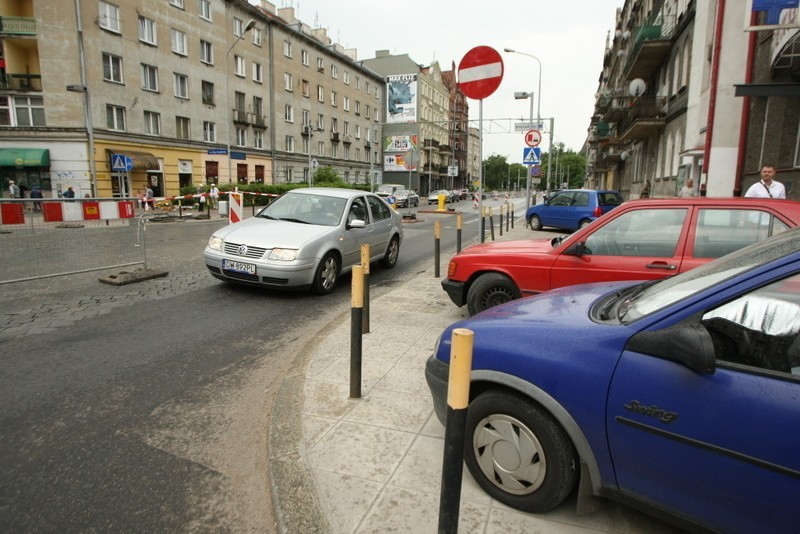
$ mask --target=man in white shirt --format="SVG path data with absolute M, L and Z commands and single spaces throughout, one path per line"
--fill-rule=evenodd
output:
M 785 188 L 783 184 L 774 180 L 775 170 L 774 165 L 766 164 L 760 170 L 761 180 L 752 185 L 743 196 L 747 197 L 764 198 L 775 198 L 786 199 Z
M 696 195 L 693 183 L 693 179 L 689 178 L 685 184 L 679 192 L 678 197 L 692 197 Z

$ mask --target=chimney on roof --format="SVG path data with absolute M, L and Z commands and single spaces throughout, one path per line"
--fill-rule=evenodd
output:
M 278 16 L 284 19 L 288 24 L 292 24 L 300 21 L 298 21 L 295 15 L 295 11 L 293 7 L 284 7 L 278 9 Z
M 390 51 L 388 50 L 378 50 L 374 53 L 376 58 L 389 57 L 390 55 Z

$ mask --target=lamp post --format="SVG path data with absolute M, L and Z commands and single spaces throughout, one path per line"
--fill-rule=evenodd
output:
M 98 197 L 98 187 L 97 180 L 93 125 L 91 114 L 91 98 L 87 83 L 84 43 L 80 6 L 80 2 L 75 0 L 75 4 L 78 35 L 79 57 L 81 83 L 66 86 L 67 91 L 72 92 L 83 93 L 84 99 L 84 117 L 87 134 L 87 141 L 88 145 L 87 149 L 88 163 L 90 178 L 91 193 L 93 197 Z
M 538 83 L 537 119 L 537 126 L 539 126 L 541 122 L 540 106 L 542 93 L 541 92 L 542 68 L 541 62 L 538 57 L 527 53 L 514 50 L 510 48 L 504 48 L 505 53 L 516 53 L 536 60 L 539 68 Z M 550 169 L 551 165 L 548 165 L 548 180 L 547 189 L 550 190 L 550 177 L 551 173 Z M 550 140 L 550 150 L 552 150 L 552 133 L 551 131 Z
M 228 61 L 230 53 L 233 49 L 244 36 L 249 31 L 255 26 L 256 22 L 254 19 L 249 19 L 239 36 L 238 35 L 233 43 L 226 52 L 225 59 L 225 98 L 227 104 L 229 97 L 228 68 Z M 232 107 L 228 104 L 227 111 L 226 140 L 228 163 L 228 177 L 229 183 L 232 182 L 232 171 L 231 148 L 230 126 L 232 122 Z
M 304 126 L 304 132 L 308 138 L 308 181 L 309 187 L 313 187 L 313 179 L 316 165 L 312 165 L 312 161 L 311 152 L 313 132 L 316 131 L 323 131 L 319 128 L 313 128 L 310 124 Z M 315 159 L 313 163 L 317 163 Z
M 530 122 L 533 123 L 533 108 L 534 92 L 514 92 L 515 99 L 530 99 Z M 528 166 L 526 182 L 526 211 L 530 206 L 530 199 L 531 173 L 532 165 Z

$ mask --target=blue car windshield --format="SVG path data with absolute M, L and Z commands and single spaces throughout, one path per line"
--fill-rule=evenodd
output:
M 755 244 L 689 271 L 644 287 L 638 291 L 634 289 L 622 292 L 609 308 L 613 307 L 617 309 L 616 317 L 624 325 L 662 309 L 753 268 L 800 250 L 800 233 L 795 230 Z

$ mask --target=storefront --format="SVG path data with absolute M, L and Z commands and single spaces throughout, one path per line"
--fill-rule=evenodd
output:
M 35 186 L 46 192 L 52 189 L 50 174 L 50 153 L 48 149 L 2 148 L 0 152 L 0 180 L 4 194 L 7 195 L 10 180 L 20 186 L 23 194 Z

